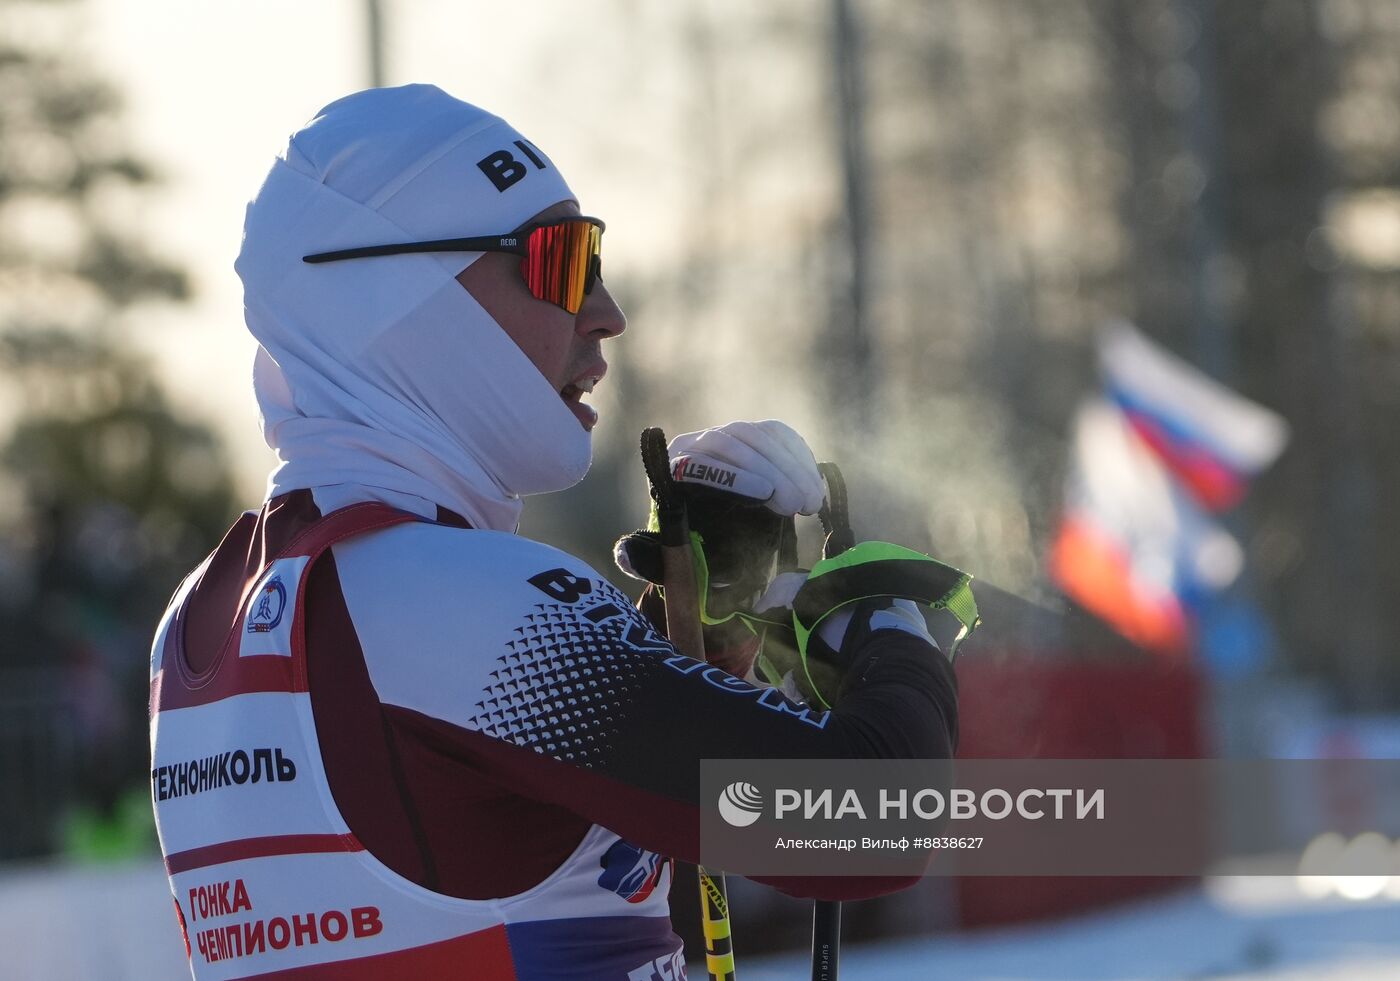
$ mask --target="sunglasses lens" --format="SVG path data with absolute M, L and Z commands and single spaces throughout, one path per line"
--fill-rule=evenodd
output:
M 572 220 L 533 229 L 528 240 L 525 273 L 527 287 L 536 298 L 556 304 L 572 314 L 578 312 L 594 278 L 595 262 L 600 255 L 601 229 L 590 221 Z

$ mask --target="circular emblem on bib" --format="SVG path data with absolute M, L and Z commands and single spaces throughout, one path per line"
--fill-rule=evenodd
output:
M 286 604 L 287 592 L 279 576 L 274 576 L 260 589 L 253 611 L 249 616 L 247 626 L 247 633 L 262 633 L 271 631 L 280 624 Z

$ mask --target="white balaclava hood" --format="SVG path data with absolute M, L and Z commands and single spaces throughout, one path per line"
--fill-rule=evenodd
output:
M 523 496 L 563 489 L 583 478 L 591 460 L 591 438 L 554 389 L 504 331 L 453 277 L 481 254 L 441 253 L 306 264 L 305 254 L 350 247 L 510 232 L 550 205 L 575 198 L 549 159 L 503 120 L 425 84 L 360 92 L 330 104 L 292 137 L 247 208 L 244 241 L 235 267 L 244 285 L 246 322 L 259 344 L 253 377 L 266 440 L 282 461 L 269 478 L 269 498 L 297 488 L 356 485 L 418 497 L 456 511 L 477 528 L 515 530 Z

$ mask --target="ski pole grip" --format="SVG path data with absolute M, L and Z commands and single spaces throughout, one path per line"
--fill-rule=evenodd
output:
M 658 427 L 648 427 L 641 435 L 640 446 L 643 465 L 648 479 L 650 494 L 655 504 L 662 546 L 690 546 L 689 533 L 685 504 L 670 472 L 668 449 L 664 432 Z
M 855 539 L 850 520 L 848 496 L 844 478 L 838 466 L 833 462 L 818 463 L 818 468 L 827 486 L 827 496 L 818 515 L 825 534 L 823 557 L 829 558 L 838 555 L 855 545 Z
M 650 427 L 641 434 L 640 447 L 643 464 L 656 507 L 662 551 L 663 586 L 668 638 L 683 654 L 702 661 L 706 660 L 701 622 L 699 589 L 685 505 L 671 476 L 665 434 L 659 427 Z

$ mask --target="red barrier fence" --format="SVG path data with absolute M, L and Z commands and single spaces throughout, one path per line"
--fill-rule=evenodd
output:
M 1038 758 L 1081 759 L 1116 758 L 1195 758 L 1203 755 L 1201 680 L 1193 665 L 1183 662 L 1168 663 L 1150 657 L 1075 658 L 1042 654 L 1023 656 L 979 652 L 979 656 L 959 660 L 961 758 Z M 1178 878 L 1081 877 L 1073 878 L 1025 877 L 964 877 L 956 881 L 958 920 L 961 926 L 985 926 L 1067 915 L 1174 888 L 1186 881 Z

